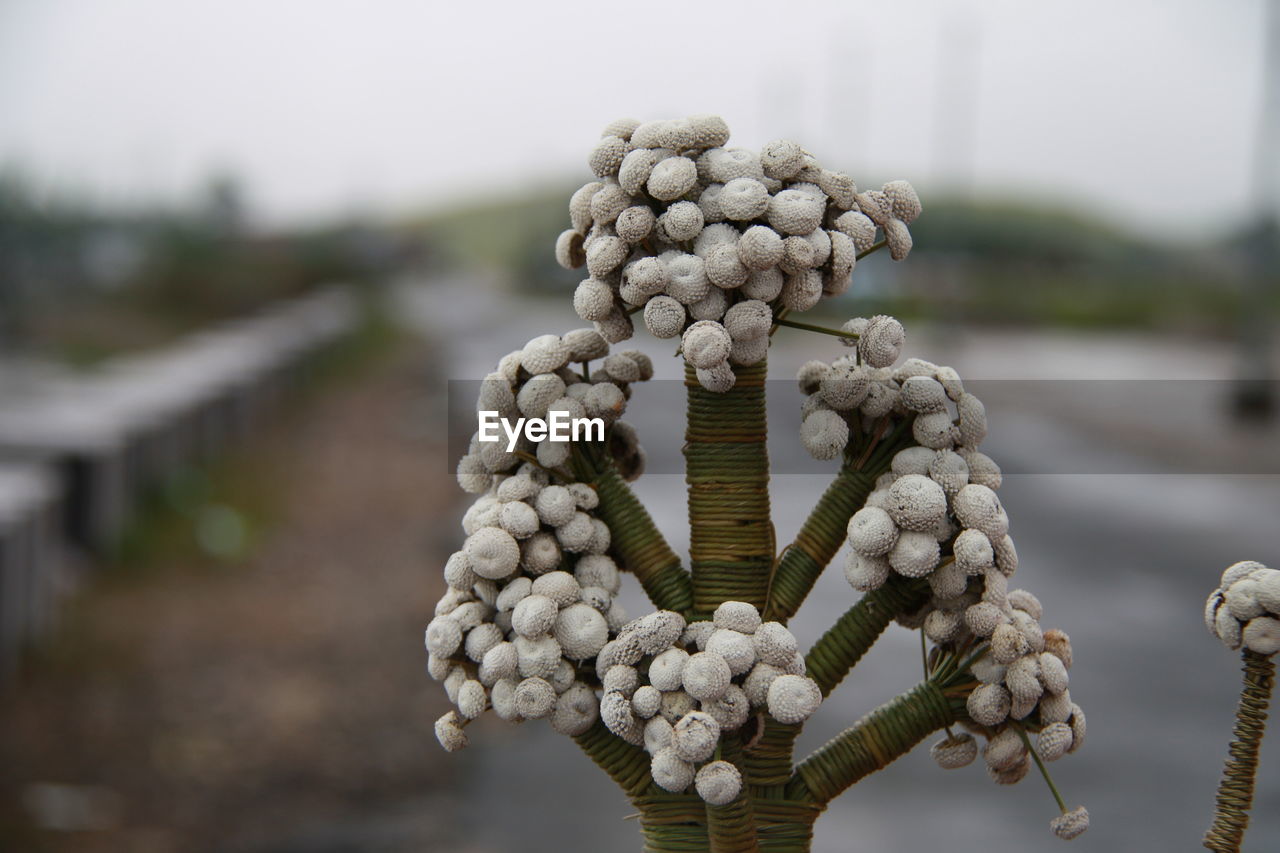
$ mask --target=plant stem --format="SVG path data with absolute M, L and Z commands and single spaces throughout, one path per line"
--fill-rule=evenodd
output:
M 860 260 L 867 256 L 872 254 L 887 245 L 887 239 L 882 239 L 871 246 L 866 250 L 856 255 L 856 259 Z
M 686 364 L 687 420 L 685 455 L 691 542 L 690 547 L 694 616 L 709 616 L 724 600 L 744 600 L 759 609 L 765 606 L 775 548 L 768 489 L 769 473 L 765 403 L 765 364 L 735 368 L 736 380 L 734 387 L 721 395 L 701 387 L 693 368 Z
M 1233 730 L 1234 739 L 1229 747 L 1229 755 L 1217 793 L 1214 819 L 1202 842 L 1207 849 L 1222 853 L 1238 853 L 1247 828 L 1261 743 L 1264 734 L 1268 707 L 1275 676 L 1275 665 L 1271 658 L 1246 650 L 1243 654 L 1243 685 Z
M 619 785 L 630 799 L 634 799 L 652 787 L 649 757 L 643 750 L 628 743 L 610 732 L 601 720 L 597 720 L 587 732 L 573 738 L 585 753 Z
M 859 336 L 857 334 L 806 323 L 779 318 L 775 317 L 774 324 L 838 337 L 840 338 L 856 340 Z
M 611 550 L 621 567 L 634 573 L 655 607 L 679 612 L 687 616 L 692 609 L 693 599 L 690 578 L 681 566 L 681 562 L 657 528 L 648 512 L 619 474 L 605 448 L 593 445 L 575 445 L 571 461 L 576 476 L 595 487 L 599 496 L 598 516 L 611 528 Z
M 797 766 L 788 794 L 798 798 L 808 795 L 816 802 L 824 804 L 864 777 L 885 767 L 906 753 L 931 733 L 951 724 L 955 719 L 951 704 L 935 683 L 926 681 L 876 709 L 813 753 Z
M 824 696 L 828 695 L 844 678 L 870 648 L 897 615 L 918 609 L 929 596 L 929 588 L 926 582 L 892 575 L 880 588 L 866 594 L 843 614 L 811 648 L 806 657 L 806 669 L 809 676 L 815 680 Z
M 1061 813 L 1065 814 L 1068 810 L 1064 800 L 1053 781 L 1042 760 L 1030 742 L 1028 734 L 1021 725 L 1016 725 L 1016 730 L 1052 794 Z

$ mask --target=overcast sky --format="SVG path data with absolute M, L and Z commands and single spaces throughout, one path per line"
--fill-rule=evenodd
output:
M 0 0 L 0 168 L 17 166 L 45 185 L 77 187 L 110 199 L 171 197 L 189 193 L 215 171 L 235 173 L 246 185 L 256 213 L 271 221 L 309 219 L 349 211 L 410 210 L 439 205 L 462 195 L 563 175 L 588 179 L 585 157 L 604 123 L 623 114 L 648 119 L 718 111 L 744 146 L 788 135 L 865 186 L 904 176 L 923 188 L 964 184 L 985 195 L 1032 193 L 1090 206 L 1145 230 L 1175 229 L 1188 235 L 1237 223 L 1249 212 L 1263 61 L 1263 0 L 1138 0 L 874 2 L 597 0 L 593 2 L 224 0 Z

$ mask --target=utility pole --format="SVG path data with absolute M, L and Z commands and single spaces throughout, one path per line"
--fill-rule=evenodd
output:
M 1273 307 L 1270 303 L 1280 275 L 1280 0 L 1271 0 L 1263 9 L 1265 31 L 1262 64 L 1262 100 L 1257 129 L 1253 168 L 1254 222 L 1246 241 L 1248 267 L 1240 323 L 1238 366 L 1231 401 L 1234 414 L 1240 419 L 1269 420 L 1275 415 L 1277 404 L 1272 362 Z

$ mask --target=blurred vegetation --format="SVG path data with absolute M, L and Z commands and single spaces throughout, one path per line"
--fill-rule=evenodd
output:
M 912 226 L 915 248 L 908 263 L 896 264 L 879 255 L 864 259 L 854 277 L 858 311 L 887 311 L 908 319 L 919 317 L 993 324 L 1134 328 L 1227 335 L 1239 322 L 1245 298 L 1246 234 L 1211 244 L 1195 245 L 1182 241 L 1158 242 L 1079 212 L 1025 202 L 970 202 L 927 198 L 924 214 Z M 413 225 L 442 249 L 439 260 L 452 266 L 504 274 L 515 288 L 536 294 L 566 294 L 586 274 L 559 268 L 552 257 L 555 238 L 568 225 L 567 200 L 575 186 L 565 184 L 541 188 L 517 197 L 499 197 L 419 218 Z M 1272 286 L 1265 297 L 1264 310 L 1280 314 L 1280 296 Z M 816 311 L 847 314 L 848 303 L 824 303 Z
M 372 223 L 342 222 L 289 231 L 264 231 L 251 227 L 242 194 L 234 180 L 213 179 L 202 196 L 186 206 L 125 209 L 101 205 L 73 195 L 39 191 L 19 176 L 0 174 L 0 348 L 85 364 L 125 350 L 156 345 L 182 333 L 220 319 L 244 314 L 266 303 L 330 283 L 370 284 L 419 257 L 423 247 L 404 235 Z

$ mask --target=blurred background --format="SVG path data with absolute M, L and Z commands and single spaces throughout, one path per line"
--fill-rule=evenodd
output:
M 1076 644 L 1073 692 L 1091 718 L 1091 743 L 1053 769 L 1068 801 L 1089 806 L 1094 829 L 1073 844 L 1086 850 L 1191 849 L 1207 825 L 1238 689 L 1238 660 L 1200 627 L 1201 604 L 1225 565 L 1244 558 L 1280 563 L 1280 430 L 1275 422 L 1280 265 L 1280 4 L 1263 0 L 1045 4 L 1006 2 L 819 3 L 476 4 L 14 0 L 0 4 L 0 851 L 337 851 L 637 849 L 640 835 L 626 802 L 570 744 L 543 726 L 481 722 L 468 751 L 445 757 L 430 730 L 447 701 L 426 675 L 420 643 L 465 506 L 447 443 L 449 381 L 477 379 L 532 336 L 579 327 L 569 299 L 579 276 L 556 267 L 551 250 L 600 129 L 613 118 L 723 114 L 740 146 L 789 136 L 866 188 L 906 177 L 925 201 L 906 263 L 876 255 L 859 263 L 851 292 L 810 312 L 815 323 L 889 311 L 907 322 L 909 354 L 955 366 L 986 403 L 1022 568 L 1019 577 Z M 818 823 L 815 850 L 1054 849 L 1052 798 L 1036 779 L 999 789 L 977 768 L 943 774 L 921 750 L 845 794 Z M 787 379 L 803 361 L 839 354 L 831 339 L 783 328 L 771 352 L 776 525 L 786 543 L 830 475 L 797 456 L 798 396 Z M 804 752 L 919 679 L 917 637 L 894 628 L 806 729 Z M 687 546 L 677 425 L 640 387 L 630 412 L 652 461 L 637 487 L 675 546 Z M 1280 848 L 1280 757 L 1266 748 L 1249 847 Z M 809 643 L 855 598 L 834 568 L 792 626 Z M 640 331 L 634 344 L 655 356 L 660 380 L 680 376 L 669 346 Z M 646 608 L 634 587 L 623 598 L 632 613 Z

